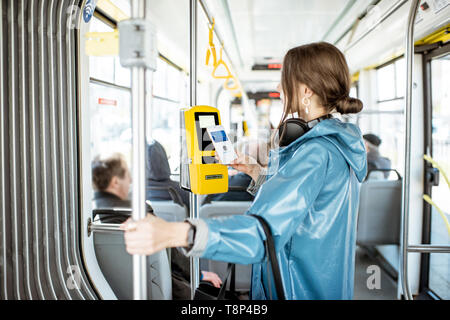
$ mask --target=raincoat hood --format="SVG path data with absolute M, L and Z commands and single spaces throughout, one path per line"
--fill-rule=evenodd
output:
M 280 154 L 291 152 L 307 141 L 314 138 L 320 137 L 332 143 L 339 151 L 343 156 L 348 164 L 354 171 L 360 183 L 363 181 L 367 173 L 366 156 L 366 152 L 360 129 L 354 124 L 343 122 L 336 118 L 332 118 L 320 122 L 305 134 L 287 146 L 277 150 Z
M 163 181 L 170 180 L 170 168 L 167 156 L 165 151 L 162 145 L 156 140 L 152 140 L 147 146 L 147 153 L 146 174 L 147 180 L 156 181 Z

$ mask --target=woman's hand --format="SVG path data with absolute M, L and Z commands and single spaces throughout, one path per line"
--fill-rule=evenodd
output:
M 203 276 L 203 281 L 207 281 L 212 283 L 214 287 L 218 288 L 222 285 L 222 281 L 218 275 L 216 273 L 212 272 L 205 271 L 201 271 L 201 272 Z
M 254 180 L 256 181 L 262 169 L 262 168 L 257 162 L 255 159 L 247 155 L 243 154 L 237 153 L 238 157 L 230 164 L 231 167 L 248 175 Z
M 131 218 L 121 225 L 121 229 L 125 231 L 124 237 L 127 251 L 129 254 L 150 255 L 163 249 L 170 247 L 184 247 L 188 245 L 187 239 L 190 226 L 188 223 L 181 222 L 179 223 L 171 223 L 155 216 L 148 214 L 145 218 L 138 221 L 132 221 Z

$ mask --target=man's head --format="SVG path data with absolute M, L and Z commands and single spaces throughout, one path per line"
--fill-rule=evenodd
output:
M 378 148 L 382 141 L 381 140 L 377 135 L 371 134 L 364 134 L 363 137 L 366 149 L 367 152 L 372 151 L 378 150 Z
M 92 164 L 92 176 L 94 188 L 99 191 L 103 191 L 111 193 L 123 200 L 127 200 L 131 182 L 131 176 L 126 162 L 121 154 L 116 153 L 106 157 L 96 156 Z

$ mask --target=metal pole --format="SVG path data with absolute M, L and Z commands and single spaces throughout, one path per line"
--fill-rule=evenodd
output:
M 408 236 L 409 230 L 409 215 L 410 185 L 410 173 L 411 151 L 411 124 L 412 102 L 412 79 L 414 52 L 414 45 L 413 41 L 414 35 L 414 27 L 415 19 L 420 0 L 412 0 L 408 18 L 405 48 L 405 56 L 407 60 L 407 66 L 406 70 L 407 74 L 406 80 L 407 80 L 405 100 L 406 101 L 405 110 L 405 123 L 406 127 L 405 134 L 405 167 L 402 191 L 402 220 L 401 229 L 402 233 L 401 240 L 401 252 L 402 256 L 401 263 L 401 275 L 403 292 L 405 299 L 412 300 L 412 296 L 410 290 L 408 280 L 408 250 L 409 240 Z
M 446 245 L 409 245 L 408 248 L 408 252 L 412 252 L 429 253 L 450 253 L 450 246 Z
M 197 103 L 197 0 L 190 0 L 190 105 L 194 107 Z M 199 284 L 199 258 L 190 257 L 190 266 L 191 298 L 194 298 L 195 291 Z M 190 219 L 197 219 L 199 216 L 199 205 L 198 197 L 195 193 L 190 193 Z
M 131 67 L 132 84 L 131 88 L 132 100 L 132 192 L 132 218 L 136 221 L 145 218 L 146 213 L 145 198 L 145 174 L 146 170 L 145 157 L 145 85 L 145 68 L 141 67 Z M 134 300 L 147 300 L 147 279 L 146 256 L 142 255 L 133 255 L 133 296 Z M 145 18 L 145 0 L 132 0 L 131 5 L 131 18 Z

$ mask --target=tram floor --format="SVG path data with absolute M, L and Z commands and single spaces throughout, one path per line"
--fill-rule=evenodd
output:
M 367 268 L 370 266 L 379 264 L 376 260 L 372 258 L 361 248 L 357 247 L 356 251 L 355 264 L 354 296 L 354 300 L 397 300 L 397 283 L 385 272 L 383 268 L 380 268 L 380 289 L 368 289 L 367 281 L 371 274 L 367 272 Z M 242 300 L 249 300 L 248 292 L 243 292 L 239 299 Z
M 378 262 L 365 253 L 363 249 L 358 246 L 356 250 L 355 265 L 354 296 L 354 300 L 397 300 L 397 283 L 380 267 L 380 287 L 378 288 L 369 289 L 369 284 L 374 283 L 372 278 L 368 279 L 373 274 L 368 267 L 373 265 L 377 266 Z

